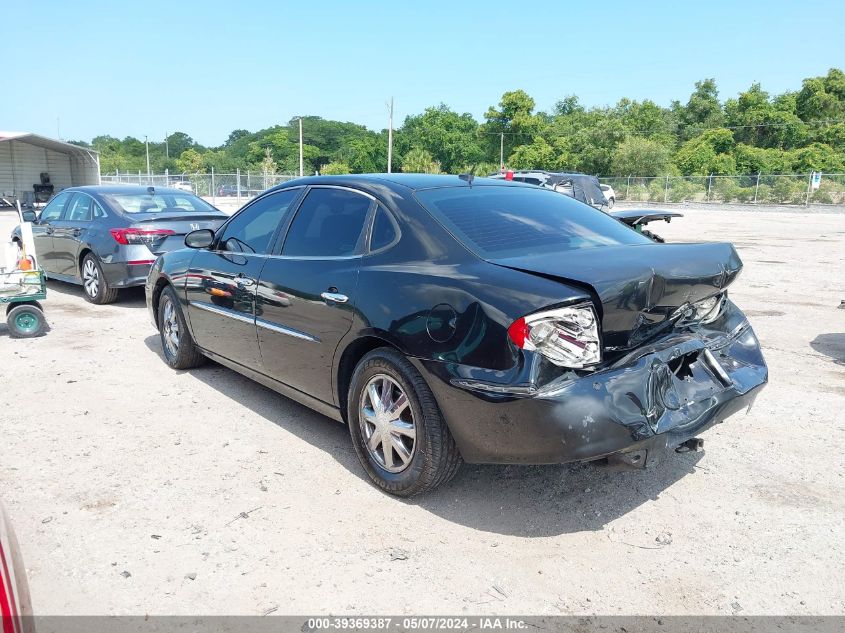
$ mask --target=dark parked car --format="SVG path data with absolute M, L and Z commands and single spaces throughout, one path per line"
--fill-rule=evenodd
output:
M 160 334 L 167 364 L 180 369 L 196 366 L 207 356 L 333 418 L 347 422 L 360 462 L 376 485 L 389 492 L 406 496 L 429 490 L 451 479 L 462 462 L 539 464 L 592 460 L 614 454 L 631 463 L 645 463 L 650 451 L 681 446 L 703 430 L 750 405 L 767 380 L 767 368 L 751 325 L 725 292 L 743 267 L 735 249 L 728 243 L 659 245 L 595 208 L 542 188 L 496 180 L 410 174 L 306 177 L 275 187 L 244 207 L 217 231 L 195 231 L 186 237 L 187 249 L 165 253 L 153 265 L 146 287 L 148 308 Z
M 217 192 L 217 197 L 233 197 L 238 195 L 238 190 L 237 185 L 229 184 L 227 185 L 222 185 L 218 187 Z M 245 195 L 246 191 L 242 191 L 242 195 Z
M 193 194 L 176 189 L 133 186 L 85 186 L 65 189 L 55 196 L 37 217 L 33 211 L 25 212 L 25 219 L 33 222 L 33 236 L 39 265 L 45 270 L 49 278 L 83 285 L 86 299 L 93 303 L 102 304 L 116 301 L 119 288 L 143 285 L 156 255 L 184 246 L 184 236 L 191 231 L 205 228 L 216 229 L 229 217 Z M 12 240 L 21 243 L 20 226 L 12 233 Z

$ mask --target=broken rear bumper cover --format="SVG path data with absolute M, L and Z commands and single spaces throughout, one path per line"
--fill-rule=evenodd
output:
M 728 300 L 716 322 L 676 330 L 635 349 L 592 372 L 568 372 L 543 382 L 538 360 L 533 367 L 521 369 L 532 378 L 515 382 L 508 372 L 492 371 L 444 361 L 416 360 L 415 364 L 426 376 L 465 461 L 473 463 L 562 463 L 592 460 L 611 455 L 675 447 L 735 413 L 749 407 L 768 380 L 768 371 L 755 333 L 742 312 Z

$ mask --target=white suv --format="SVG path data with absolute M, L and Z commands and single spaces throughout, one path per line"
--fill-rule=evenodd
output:
M 612 208 L 615 204 L 615 192 L 611 186 L 606 184 L 601 184 L 600 187 L 606 199 L 608 204 L 608 208 Z

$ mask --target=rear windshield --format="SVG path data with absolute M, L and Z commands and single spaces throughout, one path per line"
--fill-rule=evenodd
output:
M 416 192 L 417 199 L 465 245 L 482 258 L 495 257 L 506 257 L 609 246 L 650 243 L 649 239 L 601 211 L 559 193 L 537 188 L 497 186 L 478 186 L 473 188 L 459 187 L 424 190 Z
M 126 213 L 154 213 L 179 211 L 184 212 L 217 213 L 215 208 L 198 197 L 190 194 L 157 193 L 153 195 L 146 193 L 121 193 L 117 194 L 110 194 L 103 196 Z

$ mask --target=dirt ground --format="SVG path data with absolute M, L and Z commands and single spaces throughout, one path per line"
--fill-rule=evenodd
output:
M 845 422 L 845 311 L 837 308 L 845 296 L 845 214 L 718 210 L 712 207 L 656 229 L 670 240 L 733 240 L 747 265 L 730 293 L 748 315 L 762 341 L 772 379 L 753 409 L 705 433 L 705 452 L 667 457 L 644 471 L 617 471 L 594 465 L 538 467 L 466 466 L 451 484 L 428 496 L 404 502 L 376 491 L 364 478 L 344 427 L 217 365 L 175 373 L 162 363 L 159 339 L 148 319 L 141 291 L 127 292 L 118 305 L 87 305 L 77 287 L 51 282 L 46 309 L 53 331 L 38 340 L 13 340 L 0 325 L 0 493 L 21 540 L 36 611 L 41 614 L 320 614 L 845 614 Z

